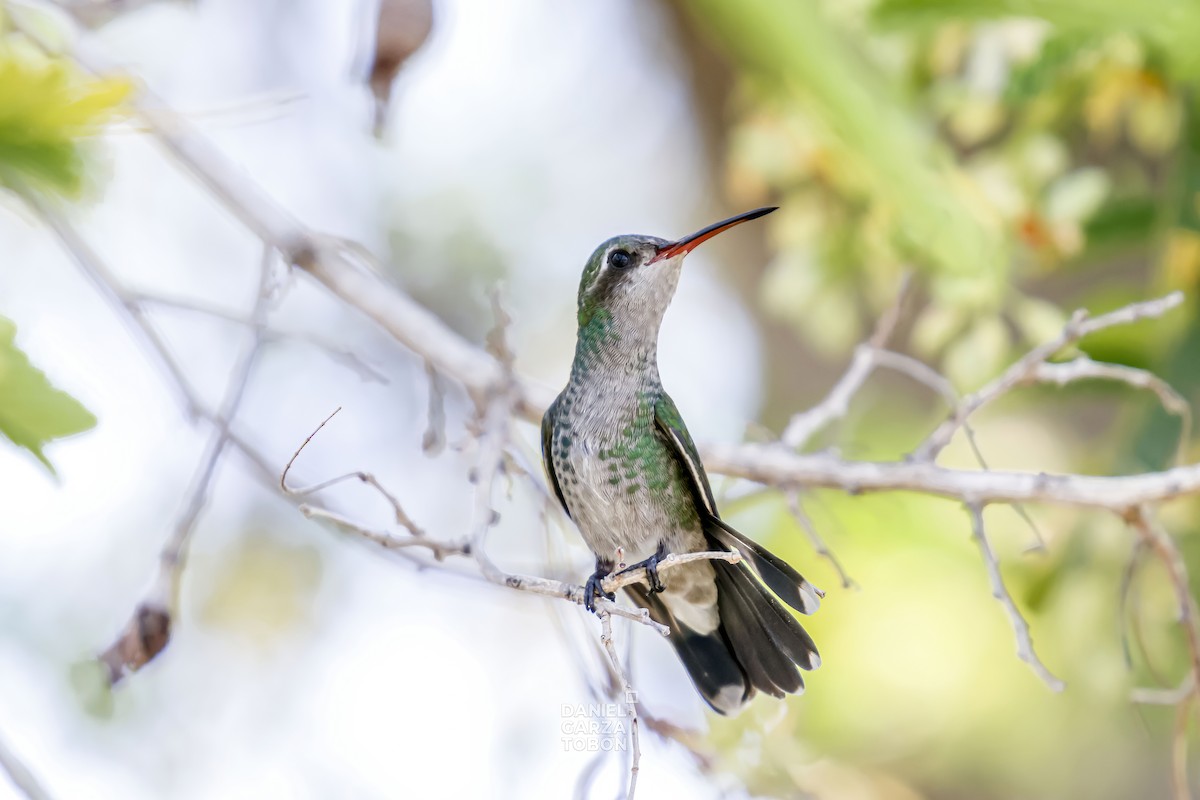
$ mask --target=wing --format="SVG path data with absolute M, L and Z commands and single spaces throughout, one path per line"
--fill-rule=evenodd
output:
M 694 443 L 673 401 L 666 393 L 662 392 L 655 406 L 655 419 L 657 427 L 670 443 L 678 459 L 685 468 L 685 473 L 690 479 L 691 486 L 698 508 L 706 511 L 708 515 L 715 518 L 719 517 L 714 497 L 702 463 Z
M 554 469 L 552 454 L 553 441 L 553 419 L 560 399 L 556 398 L 544 415 L 541 424 L 541 433 L 543 462 L 548 481 L 568 517 L 570 517 L 570 511 L 567 505 Z
M 707 512 L 707 519 L 702 513 L 702 523 L 706 535 L 715 549 L 737 550 L 771 590 L 793 608 L 806 614 L 811 614 L 818 608 L 822 592 L 812 585 L 787 563 L 720 520 L 711 488 L 694 443 L 678 411 L 670 397 L 664 392 L 655 407 L 656 424 L 666 439 L 670 442 L 690 481 L 697 508 Z

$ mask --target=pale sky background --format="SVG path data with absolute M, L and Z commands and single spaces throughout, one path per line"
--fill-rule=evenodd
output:
M 14 447 L 0 447 L 0 732 L 57 797 L 121 798 L 284 797 L 566 797 L 591 756 L 562 750 L 562 706 L 591 702 L 578 657 L 600 628 L 581 611 L 409 567 L 307 522 L 228 459 L 195 537 L 183 592 L 183 618 L 165 655 L 118 690 L 111 718 L 89 716 L 70 684 L 71 665 L 110 644 L 147 587 L 161 545 L 183 502 L 208 431 L 188 428 L 163 378 L 52 237 L 11 200 L 0 203 L 0 313 L 17 322 L 19 344 L 50 377 L 99 416 L 97 429 L 49 448 L 59 481 Z M 163 3 L 133 14 L 98 33 L 99 43 L 200 127 L 278 200 L 316 229 L 353 237 L 383 254 L 394 240 L 400 279 L 428 287 L 460 274 L 440 303 L 479 306 L 491 279 L 455 255 L 464 230 L 500 255 L 522 369 L 554 386 L 565 381 L 572 345 L 575 289 L 586 255 L 607 236 L 630 231 L 675 237 L 702 225 L 712 189 L 694 132 L 681 68 L 652 5 L 631 0 L 596 2 L 441 0 L 433 37 L 400 78 L 389 136 L 382 145 L 368 135 L 368 96 L 353 74 L 372 11 L 369 0 L 205 0 L 192 9 Z M 427 391 L 420 363 L 302 277 L 289 280 L 273 324 L 337 340 L 377 367 L 391 382 L 371 385 L 302 343 L 274 344 L 252 383 L 239 430 L 283 464 L 296 446 L 335 406 L 345 408 L 300 461 L 310 479 L 359 468 L 375 472 L 434 536 L 460 537 L 470 523 L 469 460 L 451 450 L 434 460 L 421 455 Z M 78 225 L 128 286 L 244 308 L 254 293 L 259 246 L 136 129 L 107 137 L 110 178 L 100 201 L 77 212 Z M 691 256 L 659 348 L 663 377 L 698 439 L 735 439 L 755 416 L 761 367 L 754 326 L 702 249 Z M 214 403 L 242 340 L 236 327 L 166 310 L 155 317 L 195 382 Z M 703 725 L 705 713 L 666 643 L 639 635 L 634 677 L 647 708 L 687 724 Z M 547 546 L 532 493 L 521 485 L 491 536 L 493 556 L 512 569 L 539 570 Z M 644 735 L 640 795 L 719 797 L 678 751 Z M 342 509 L 381 525 L 387 510 L 366 492 L 351 488 L 333 494 Z M 592 566 L 573 529 L 565 532 L 572 568 L 580 581 Z M 614 760 L 599 776 L 594 796 L 610 797 L 624 777 Z M 449 438 L 461 439 L 464 403 L 451 397 Z M 712 364 L 721 364 L 721 391 L 712 392 Z M 533 453 L 536 431 L 520 427 Z

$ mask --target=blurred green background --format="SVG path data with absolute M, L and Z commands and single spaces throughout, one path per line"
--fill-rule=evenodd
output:
M 348 233 L 390 257 L 398 282 L 472 339 L 488 328 L 482 288 L 501 277 L 511 287 L 521 368 L 555 386 L 563 380 L 571 345 L 572 285 L 593 242 L 630 227 L 672 235 L 731 210 L 779 204 L 759 235 L 715 241 L 699 294 L 682 294 L 663 357 L 666 380 L 699 439 L 758 437 L 822 397 L 910 270 L 917 288 L 894 345 L 941 369 L 961 392 L 979 387 L 1027 349 L 1052 337 L 1075 307 L 1099 312 L 1181 288 L 1186 306 L 1164 319 L 1105 331 L 1080 345 L 1093 358 L 1146 368 L 1168 379 L 1193 406 L 1200 395 L 1200 108 L 1200 5 L 1165 1 L 670 0 L 570 9 L 532 0 L 486 11 L 468 1 L 441 3 L 432 40 L 404 72 L 385 142 L 368 139 L 362 90 L 348 66 L 360 35 L 317 24 L 320 14 L 370 20 L 371 8 L 294 12 L 264 3 L 156 4 L 117 19 L 95 35 L 182 108 L 250 102 L 230 115 L 191 112 L 270 189 L 285 194 L 295 163 L 319 163 L 308 189 L 286 199 L 315 225 Z M 825 660 L 802 698 L 759 700 L 737 720 L 704 717 L 681 696 L 703 765 L 672 744 L 649 744 L 644 780 L 701 796 L 872 798 L 1116 798 L 1169 796 L 1173 769 L 1196 760 L 1190 744 L 1172 760 L 1176 728 L 1193 729 L 1196 709 L 1131 705 L 1133 687 L 1177 685 L 1187 663 L 1170 588 L 1156 561 L 1136 561 L 1126 603 L 1120 593 L 1134 538 L 1116 519 L 1061 508 L 1028 508 L 1046 546 L 1012 509 L 988 508 L 989 532 L 1041 657 L 1068 687 L 1055 695 L 1016 656 L 1011 627 L 991 594 L 964 510 L 950 502 L 903 494 L 866 497 L 805 491 L 804 506 L 853 579 L 851 588 L 812 549 L 781 497 L 717 478 L 729 519 L 793 562 L 830 595 L 809 626 Z M 119 228 L 134 195 L 120 184 L 170 169 L 125 153 L 149 145 L 127 114 L 128 76 L 89 77 L 9 31 L 0 35 L 0 183 L 26 252 L 39 231 L 17 198 L 24 192 L 69 209 L 98 236 L 126 242 L 154 221 L 146 246 L 187 249 L 229 222 L 150 218 Z M 363 567 L 326 535 L 259 497 L 217 512 L 226 538 L 198 563 L 186 625 L 216 640 L 202 660 L 288 632 L 309 655 L 327 642 L 345 597 L 328 587 Z M 71 462 L 56 485 L 35 461 L 3 452 L 5 479 L 45 482 L 45 499 L 104 478 L 86 435 L 42 451 L 53 440 L 112 420 L 105 407 L 135 411 L 146 395 L 122 394 L 114 374 L 79 372 L 58 324 L 70 305 L 29 275 L 34 259 L 0 261 L 0 381 L 0 431 L 46 463 Z M 1087 383 L 1066 390 L 1022 389 L 974 420 L 981 449 L 993 468 L 1116 475 L 1168 468 L 1176 456 L 1179 422 L 1130 388 Z M 264 796 L 330 796 L 350 769 L 364 782 L 351 796 L 397 796 L 422 784 L 430 796 L 557 796 L 585 762 L 557 751 L 505 678 L 483 691 L 495 706 L 476 745 L 491 754 L 485 784 L 423 784 L 419 763 L 396 775 L 344 752 L 323 778 L 261 789 Z M 40 655 L 11 657 L 10 674 L 44 672 L 60 729 L 78 726 L 89 735 L 31 734 L 32 759 L 51 783 L 62 759 L 83 758 L 118 724 L 133 739 L 150 730 L 135 685 L 99 721 L 80 708 L 63 681 L 70 657 L 104 646 L 138 588 L 146 560 L 122 563 L 109 605 L 47 646 L 30 624 L 9 623 L 13 647 Z M 287 318 L 302 330 L 315 323 L 384 363 L 393 384 L 360 400 L 360 416 L 395 415 L 382 432 L 366 422 L 327 447 L 354 469 L 375 458 L 407 495 L 423 421 L 423 371 L 373 334 L 307 298 Z M 855 400 L 849 417 L 814 443 L 857 459 L 902 459 L 942 417 L 941 401 L 901 377 L 878 375 Z M 201 84 L 171 71 L 169 44 L 186 36 L 218 43 L 260 71 Z M 256 404 L 275 452 L 284 454 L 343 394 L 293 406 Z M 429 478 L 430 528 L 462 522 L 464 464 L 451 452 Z M 128 491 L 148 554 L 169 524 L 179 484 Z M 130 766 L 104 793 L 214 797 L 216 783 L 187 789 L 163 774 L 150 780 Z M 1194 500 L 1163 510 L 1193 574 L 1200 574 Z M 565 682 L 539 687 L 541 704 L 585 702 L 562 652 L 539 665 Z M 313 384 L 309 362 L 285 351 L 263 368 L 277 380 Z M 473 588 L 502 626 L 542 608 Z M 538 535 L 501 533 L 503 554 L 535 571 Z M 524 618 L 525 654 L 557 642 L 554 625 Z M 39 573 L 10 559 L 10 608 Z M 181 258 L 165 288 L 188 291 L 206 280 Z M 8 716 L 0 689 L 0 733 L 19 746 L 26 713 Z M 167 697 L 205 679 L 199 665 L 158 688 Z M 955 440 L 940 463 L 974 468 L 966 442 Z M 306 93 L 300 109 L 261 94 L 283 87 Z M 668 650 L 647 640 L 638 657 L 668 666 Z M 373 579 L 429 586 L 384 564 Z M 482 633 L 449 628 L 455 654 Z M 89 535 L 130 547 L 98 519 Z M 14 498 L 10 522 L 41 518 Z M 162 431 L 182 428 L 161 396 Z M 554 779 L 515 778 L 507 760 Z M 155 677 L 183 657 L 173 644 Z M 220 763 L 221 743 L 209 740 L 204 757 Z M 152 286 L 153 265 L 129 278 Z M 471 715 L 447 698 L 441 714 Z M 729 348 L 704 338 L 733 331 Z M 40 411 L 20 413 L 18 395 Z M 265 109 L 272 123 L 245 120 Z

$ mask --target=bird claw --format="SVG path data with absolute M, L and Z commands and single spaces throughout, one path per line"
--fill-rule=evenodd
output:
M 595 601 L 597 596 L 603 597 L 611 601 L 615 601 L 615 593 L 602 591 L 602 580 L 610 574 L 610 570 L 606 569 L 597 569 L 586 581 L 584 589 L 584 606 L 586 610 L 592 613 L 596 612 Z
M 625 568 L 620 572 L 629 572 L 640 568 L 645 569 L 649 584 L 649 591 L 652 593 L 659 593 L 665 591 L 665 586 L 658 573 L 658 564 L 663 555 L 657 552 L 643 561 Z

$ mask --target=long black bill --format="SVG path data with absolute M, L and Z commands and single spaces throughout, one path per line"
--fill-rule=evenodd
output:
M 697 232 L 662 247 L 650 262 L 671 258 L 678 255 L 688 253 L 704 242 L 727 230 L 744 222 L 756 219 L 775 211 L 779 207 L 764 207 L 743 213 L 708 226 Z

